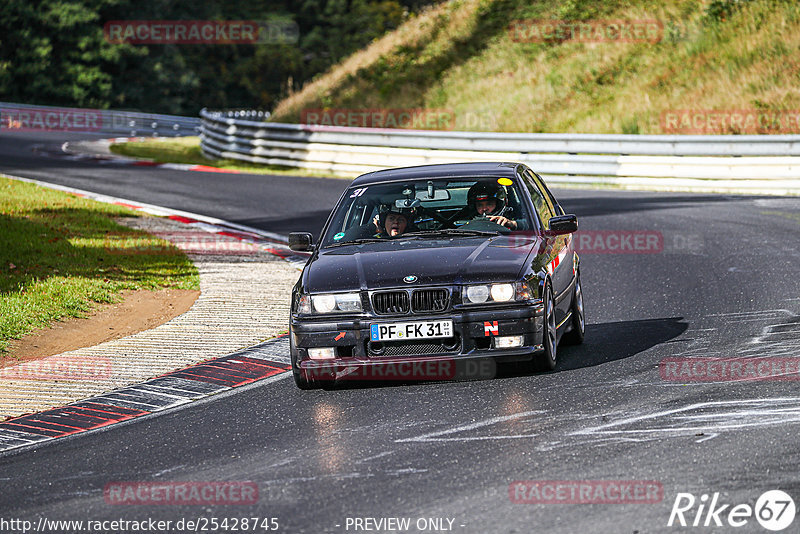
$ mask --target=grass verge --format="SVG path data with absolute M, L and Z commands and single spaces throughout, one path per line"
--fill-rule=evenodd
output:
M 297 176 L 309 176 L 331 178 L 340 178 L 328 173 L 278 166 L 254 164 L 228 159 L 208 159 L 202 155 L 199 136 L 174 138 L 155 138 L 123 143 L 111 144 L 110 149 L 112 153 L 129 157 L 149 159 L 161 163 L 176 163 L 209 166 L 252 174 L 263 174 Z
M 271 119 L 278 122 L 299 122 L 304 111 L 324 108 L 367 109 L 445 110 L 453 116 L 452 129 L 484 131 L 653 134 L 682 133 L 668 128 L 662 114 L 679 110 L 700 111 L 686 116 L 705 121 L 705 110 L 764 112 L 754 132 L 730 120 L 711 118 L 701 124 L 704 133 L 797 133 L 796 111 L 800 106 L 798 47 L 800 43 L 800 3 L 788 0 L 676 0 L 668 3 L 651 0 L 566 0 L 558 3 L 546 0 L 454 0 L 438 3 L 319 76 L 276 105 Z M 651 20 L 663 28 L 655 42 L 628 39 L 589 41 L 552 39 L 541 43 L 529 38 L 544 20 L 601 26 L 603 21 L 621 20 L 643 23 Z
M 0 360 L 4 357 L 9 340 L 18 339 L 34 329 L 45 327 L 64 317 L 85 317 L 95 303 L 119 302 L 121 290 L 155 289 L 167 288 L 199 290 L 198 270 L 181 251 L 166 241 L 141 231 L 130 229 L 115 222 L 113 218 L 139 216 L 130 210 L 119 206 L 100 203 L 0 176 Z

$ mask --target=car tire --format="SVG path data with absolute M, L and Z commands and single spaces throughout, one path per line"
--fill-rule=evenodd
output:
M 585 323 L 584 304 L 580 279 L 580 272 L 576 272 L 576 279 L 571 308 L 572 314 L 572 329 L 561 337 L 565 343 L 577 345 L 583 343 L 585 335 Z
M 296 369 L 293 364 L 292 372 L 294 380 L 297 387 L 302 390 L 310 390 L 317 389 L 320 387 L 312 382 L 306 379 L 302 370 Z
M 304 372 L 299 367 L 297 360 L 297 349 L 294 343 L 294 337 L 290 326 L 289 332 L 290 348 L 290 357 L 293 376 L 296 386 L 302 390 L 310 390 L 319 388 L 319 385 L 315 382 L 309 381 L 306 377 Z
M 545 288 L 545 293 L 543 316 L 542 344 L 544 348 L 543 353 L 539 356 L 537 364 L 544 370 L 551 370 L 555 369 L 557 362 L 557 343 L 558 343 L 556 326 L 555 303 L 551 287 L 549 284 Z

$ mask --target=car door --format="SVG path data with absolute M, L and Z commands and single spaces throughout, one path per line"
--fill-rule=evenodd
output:
M 545 233 L 546 244 L 545 249 L 548 253 L 548 262 L 547 269 L 553 285 L 553 291 L 556 302 L 556 318 L 557 324 L 561 323 L 569 312 L 571 301 L 568 290 L 572 282 L 574 272 L 572 270 L 574 249 L 572 245 L 572 235 L 549 236 Z M 539 176 L 534 173 L 529 169 L 525 169 L 522 174 L 530 195 L 535 210 L 543 229 L 549 229 L 549 218 L 562 214 L 560 208 L 556 203 Z

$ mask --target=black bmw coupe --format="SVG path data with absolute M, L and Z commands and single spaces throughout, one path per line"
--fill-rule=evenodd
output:
M 317 244 L 310 233 L 291 233 L 288 240 L 292 250 L 312 252 L 293 291 L 289 334 L 293 374 L 298 387 L 308 389 L 348 379 L 379 380 L 448 379 L 460 374 L 465 362 L 528 361 L 546 370 L 555 368 L 559 341 L 583 342 L 584 317 L 579 258 L 574 249 L 572 235 L 577 229 L 577 216 L 566 214 L 538 175 L 522 163 L 464 163 L 398 168 L 367 173 L 355 179 L 342 195 L 328 219 Z

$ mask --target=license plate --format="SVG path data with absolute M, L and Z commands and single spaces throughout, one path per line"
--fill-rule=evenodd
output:
M 421 339 L 442 338 L 453 337 L 453 324 L 452 320 L 439 320 L 435 321 L 426 321 L 402 323 L 393 323 L 371 324 L 371 341 L 395 341 Z

